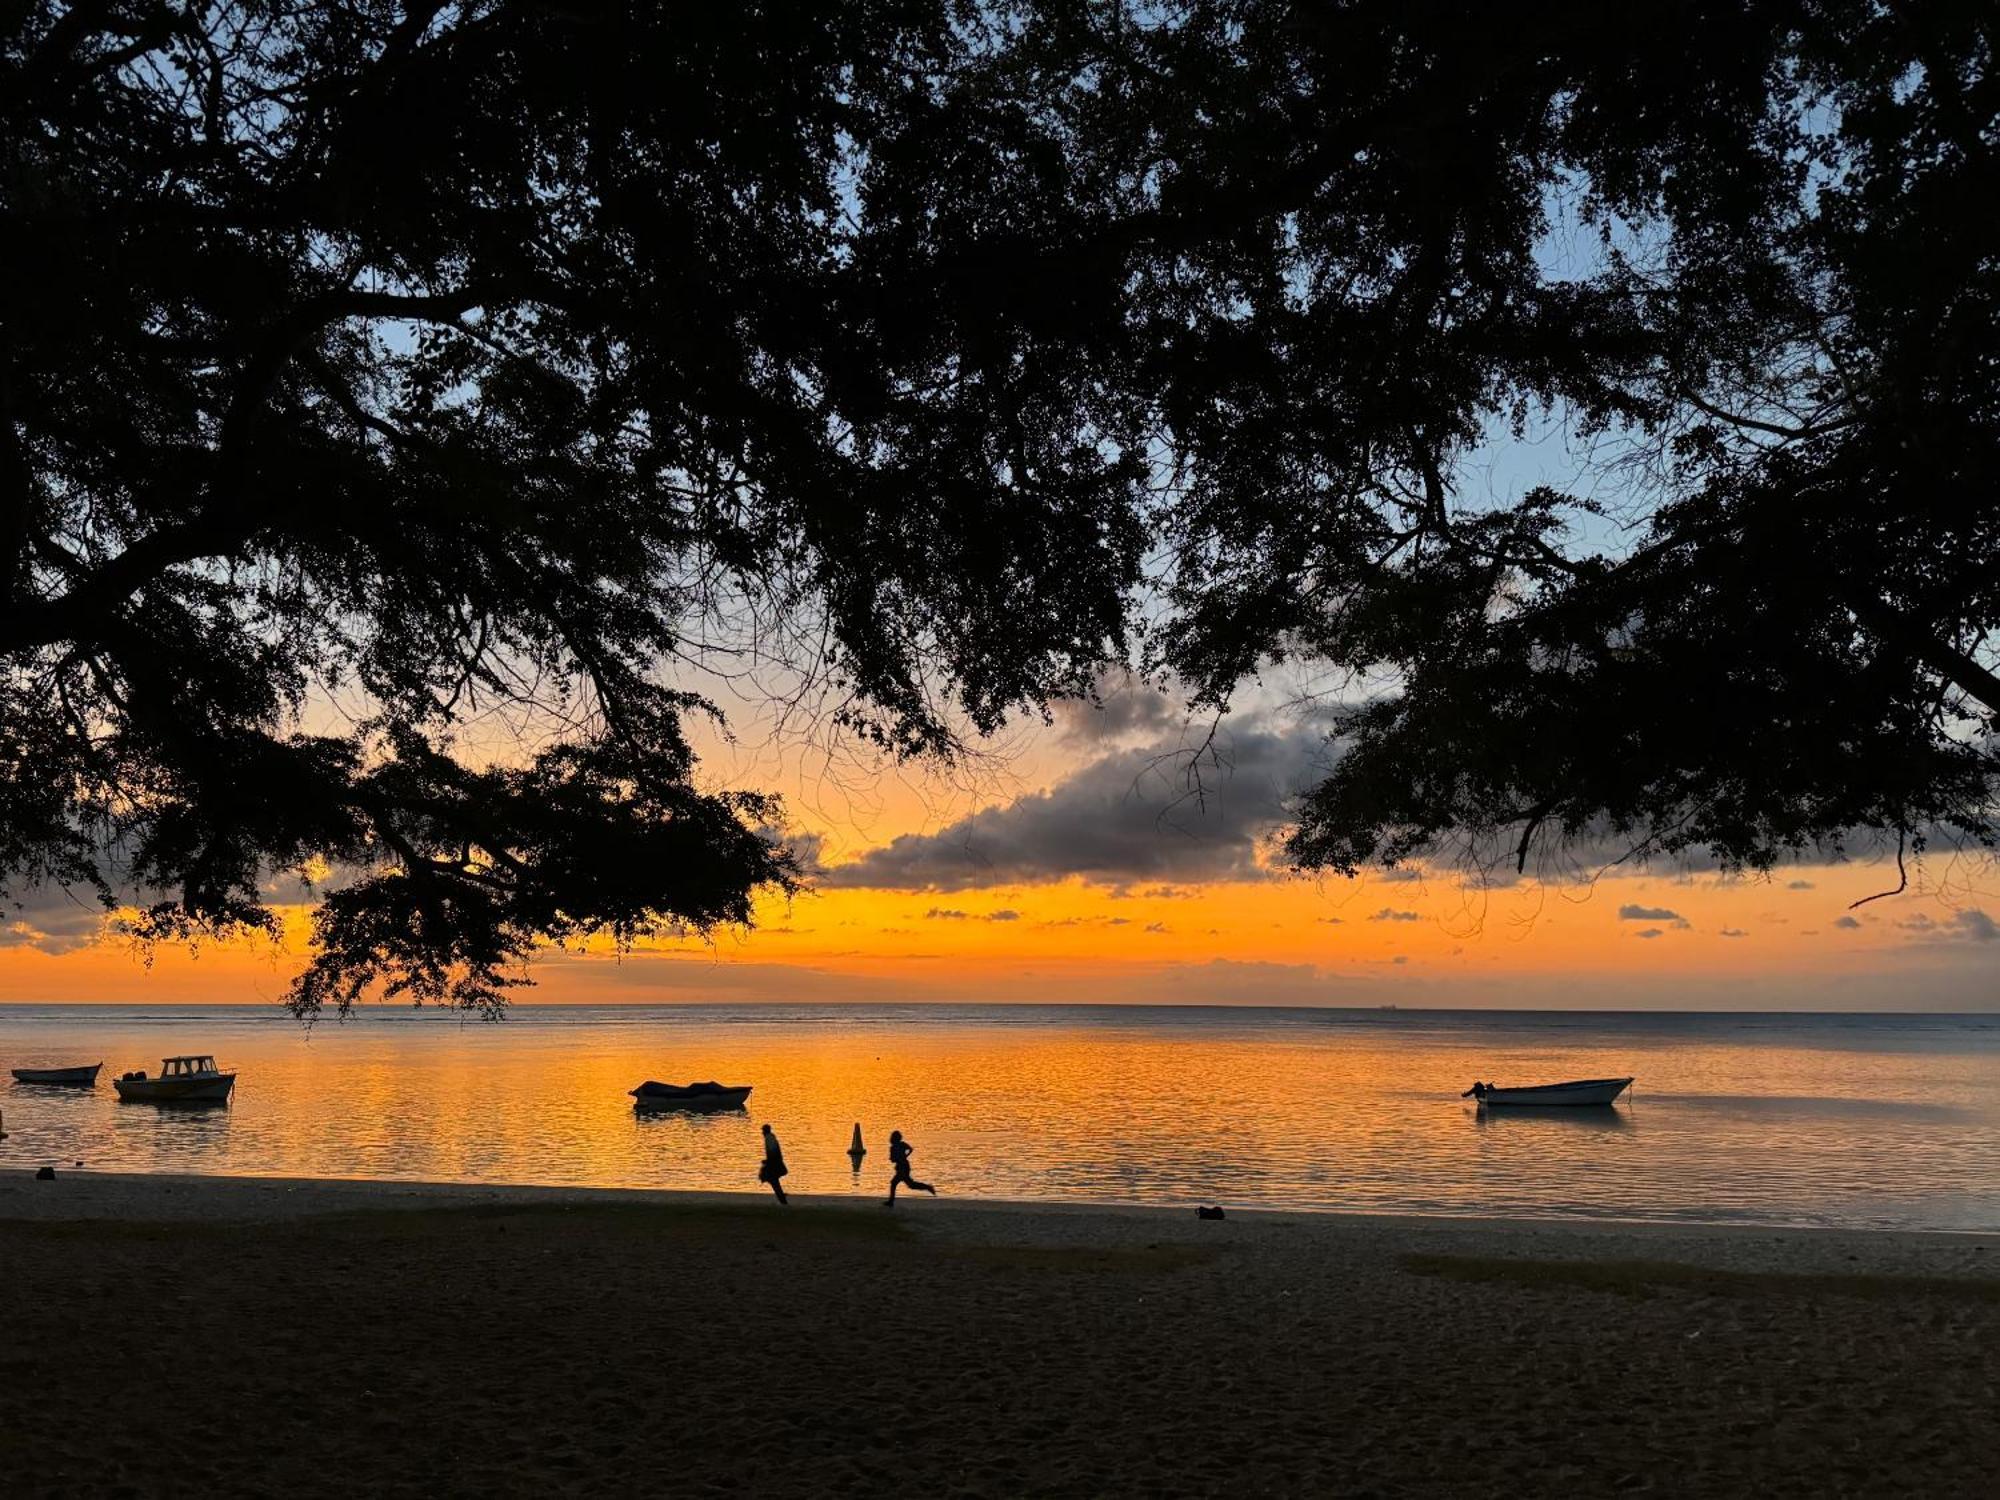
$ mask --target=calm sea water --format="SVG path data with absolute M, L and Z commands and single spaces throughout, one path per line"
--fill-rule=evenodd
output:
M 760 1123 L 771 1122 L 785 1143 L 794 1191 L 879 1197 L 888 1178 L 887 1131 L 901 1127 L 917 1146 L 916 1171 L 950 1195 L 1177 1204 L 1201 1201 L 1326 1209 L 2000 1230 L 2000 1016 L 1707 1015 L 1002 1006 L 528 1007 L 498 1025 L 386 1007 L 307 1033 L 273 1009 L 0 1006 L 0 1067 L 105 1060 L 106 1074 L 92 1093 L 0 1084 L 0 1170 L 52 1163 L 119 1170 L 756 1190 Z M 180 1052 L 211 1052 L 241 1075 L 233 1104 L 219 1110 L 120 1104 L 109 1077 Z M 1458 1095 L 1475 1077 L 1516 1083 L 1636 1074 L 1635 1093 L 1613 1111 L 1480 1112 Z M 748 1110 L 727 1115 L 635 1117 L 625 1091 L 646 1078 L 752 1084 Z M 857 1175 L 845 1152 L 857 1121 L 871 1151 Z

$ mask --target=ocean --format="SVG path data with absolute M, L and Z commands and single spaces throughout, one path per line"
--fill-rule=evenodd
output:
M 785 1145 L 792 1192 L 880 1198 L 889 1176 L 887 1132 L 899 1127 L 916 1147 L 915 1172 L 949 1196 L 1177 1205 L 1200 1203 L 1320 1210 L 2000 1231 L 2000 1016 L 1616 1013 L 1002 1005 L 519 1006 L 500 1024 L 389 1006 L 307 1030 L 270 1006 L 154 1007 L 0 1005 L 0 1068 L 104 1060 L 99 1087 L 84 1093 L 0 1082 L 0 1172 L 34 1167 L 758 1191 L 759 1125 L 770 1122 Z M 118 1102 L 111 1077 L 183 1052 L 211 1052 L 240 1078 L 228 1108 L 170 1108 Z M 1459 1095 L 1476 1079 L 1515 1084 L 1631 1074 L 1636 1086 L 1614 1110 L 1483 1111 Z M 626 1091 L 645 1079 L 751 1084 L 748 1109 L 735 1114 L 635 1116 Z M 856 1171 L 846 1152 L 857 1123 L 869 1152 Z

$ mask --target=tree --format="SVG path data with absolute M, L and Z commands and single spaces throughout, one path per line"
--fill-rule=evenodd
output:
M 150 932 L 268 923 L 267 873 L 323 857 L 360 873 L 325 900 L 295 1006 L 345 1005 L 377 980 L 427 999 L 497 1004 L 510 962 L 538 941 L 745 919 L 753 890 L 796 881 L 768 799 L 701 788 L 681 719 L 701 707 L 673 668 L 763 622 L 811 639 L 844 720 L 898 754 L 940 754 L 1132 654 L 1214 708 L 1272 658 L 1305 655 L 1378 684 L 1341 710 L 1335 771 L 1303 800 L 1292 857 L 1339 872 L 1454 849 L 1513 856 L 1600 831 L 1750 867 L 1860 829 L 1992 839 L 2000 611 L 2000 231 L 1991 7 L 1803 0 L 1518 8 L 1446 3 L 870 3 L 828 7 L 193 5 L 17 5 L 0 58 L 4 741 L 0 874 L 155 890 Z M 1630 457 L 1623 509 L 1545 488 L 1470 504 L 1460 465 L 1496 431 L 1552 411 Z M 481 756 L 470 733 L 497 706 L 532 714 L 542 749 Z
M 753 892 L 797 883 L 771 798 L 700 786 L 682 719 L 702 707 L 670 671 L 709 647 L 757 645 L 741 620 L 815 621 L 814 651 L 853 726 L 906 754 L 948 750 L 960 710 L 975 727 L 1085 684 L 1122 638 L 1121 601 L 1138 562 L 1131 475 L 1074 434 L 1100 414 L 1048 402 L 1012 411 L 1004 450 L 977 398 L 923 389 L 885 289 L 847 271 L 851 168 L 964 43 L 941 4 L 817 7 L 118 3 L 14 6 L 1 61 L 5 365 L 0 370 L 4 720 L 0 871 L 13 882 L 74 882 L 112 901 L 148 891 L 148 936 L 272 926 L 269 875 L 326 861 L 354 875 L 317 908 L 314 958 L 290 993 L 301 1013 L 350 1005 L 366 988 L 494 1008 L 533 943 L 747 921 Z M 1047 448 L 1074 476 L 1031 486 L 1007 458 Z M 517 732 L 498 757 L 479 744 L 481 723 L 504 711 Z
M 2000 604 L 2000 219 L 1987 208 L 2000 181 L 2000 88 L 1990 7 L 1810 3 L 1652 6 L 1634 14 L 1550 5 L 1525 23 L 1508 8 L 1350 6 L 1253 31 L 1278 40 L 1266 65 L 1224 52 L 1250 115 L 1235 134 L 1291 142 L 1238 197 L 1264 196 L 1265 240 L 1232 267 L 1239 303 L 1191 325 L 1171 357 L 1204 370 L 1168 397 L 1188 481 L 1165 523 L 1178 551 L 1169 589 L 1184 613 L 1163 655 L 1216 701 L 1266 654 L 1299 653 L 1392 682 L 1341 722 L 1346 754 L 1305 800 L 1288 848 L 1300 865 L 1346 871 L 1444 848 L 1516 864 L 1565 839 L 1616 835 L 1636 852 L 1706 850 L 1736 868 L 1876 829 L 1919 847 L 1937 831 L 1993 844 Z M 1625 455 L 1624 512 L 1545 488 L 1467 505 L 1453 491 L 1454 462 L 1503 422 L 1554 408 Z M 1552 232 L 1585 235 L 1589 254 L 1552 257 Z
M 1338 706 L 1333 774 L 1304 797 L 1288 851 L 1298 865 L 1342 872 L 1439 853 L 1525 866 L 1539 852 L 1612 835 L 1635 854 L 1704 850 L 1737 869 L 1873 831 L 1919 847 L 1935 833 L 1993 843 L 2000 608 L 2000 310 L 2000 92 L 1991 7 L 1821 1 L 1648 7 L 1356 3 L 1047 9 L 985 71 L 984 89 L 1023 101 L 1053 179 L 1090 204 L 1072 223 L 966 236 L 933 263 L 1013 264 L 1026 285 L 1063 287 L 1070 345 L 1143 394 L 1159 497 L 1146 514 L 1166 615 L 1147 648 L 1212 708 L 1273 658 L 1303 656 L 1367 685 Z M 1549 413 L 1622 456 L 1616 502 L 1539 487 L 1478 501 L 1460 492 L 1461 464 L 1499 433 Z M 953 167 L 955 128 L 896 170 L 906 196 L 975 202 L 954 224 L 1020 222 L 1012 180 L 988 196 Z

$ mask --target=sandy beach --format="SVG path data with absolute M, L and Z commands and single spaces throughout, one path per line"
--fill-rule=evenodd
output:
M 1978 1492 L 2000 1445 L 2000 1240 L 1995 1237 L 1245 1213 L 1209 1223 L 1184 1212 L 921 1200 L 895 1211 L 749 1196 L 117 1175 L 0 1178 L 0 1489 L 11 1495 L 554 1493 L 1015 1495 L 1110 1494 L 1434 1495 L 1448 1492 L 1861 1495 Z

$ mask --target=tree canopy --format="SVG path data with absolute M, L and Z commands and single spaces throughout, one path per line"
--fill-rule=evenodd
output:
M 1215 708 L 1270 661 L 1302 656 L 1374 684 L 1340 707 L 1333 773 L 1303 799 L 1291 857 L 1335 872 L 1463 849 L 1532 850 L 1597 830 L 1753 867 L 1863 829 L 1992 840 L 2000 612 L 2000 95 L 1990 6 L 1822 0 L 1502 7 L 1465 3 L 857 3 L 833 5 L 19 3 L 0 41 L 0 762 L 0 879 L 145 893 L 151 935 L 270 925 L 272 872 L 340 866 L 291 1002 L 306 1013 L 385 990 L 490 1007 L 534 943 L 747 920 L 754 891 L 799 881 L 769 797 L 707 785 L 687 741 L 688 666 L 776 627 L 836 691 L 839 717 L 895 754 L 934 756 L 1133 660 Z M 1623 495 L 1469 494 L 1462 464 L 1498 434 L 1547 418 L 1617 448 Z M 502 754 L 478 742 L 496 712 L 517 729 Z

